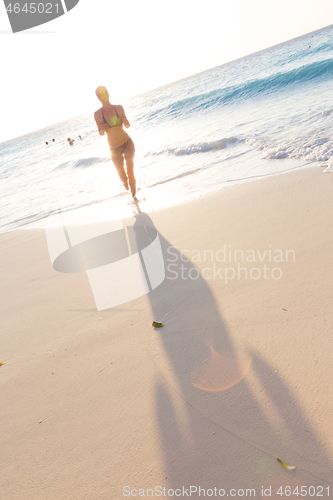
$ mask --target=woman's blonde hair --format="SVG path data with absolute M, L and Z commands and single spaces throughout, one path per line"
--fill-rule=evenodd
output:
M 107 87 L 101 86 L 99 86 L 96 90 L 95 92 L 96 96 L 100 97 L 102 93 L 103 94 L 108 94 L 108 92 L 106 88 Z

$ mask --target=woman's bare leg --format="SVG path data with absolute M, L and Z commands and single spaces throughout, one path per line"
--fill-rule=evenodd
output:
M 130 189 L 133 197 L 135 197 L 136 191 L 136 180 L 134 174 L 134 163 L 135 147 L 133 142 L 131 138 L 125 148 L 124 155 L 126 163 L 126 167 L 127 175 L 129 182 Z
M 111 159 L 116 169 L 120 179 L 123 183 L 126 190 L 130 189 L 129 188 L 128 183 L 128 178 L 124 168 L 124 158 L 120 151 L 115 150 L 111 150 Z

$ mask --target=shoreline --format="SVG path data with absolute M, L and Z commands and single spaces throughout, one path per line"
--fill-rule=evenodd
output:
M 236 186 L 267 179 L 269 178 L 286 174 L 302 169 L 315 168 L 323 170 L 327 165 L 319 166 L 317 161 L 307 162 L 305 165 L 302 160 L 302 165 L 298 165 L 287 169 L 281 172 L 276 172 L 245 177 L 241 179 L 230 179 L 222 185 L 215 191 L 207 193 L 203 193 L 191 199 L 186 200 L 186 199 L 164 207 L 158 207 L 155 209 L 150 209 L 146 210 L 144 206 L 142 211 L 150 213 L 162 210 L 166 210 L 176 206 L 179 206 L 185 203 L 190 203 L 195 200 L 223 191 L 226 189 L 236 187 Z M 100 212 L 98 212 L 98 208 L 106 204 L 110 204 L 111 211 L 115 204 L 121 204 L 123 212 L 120 213 L 118 217 L 114 217 L 113 219 L 122 218 L 128 218 L 130 215 L 130 210 L 134 210 L 134 204 L 133 208 L 129 208 L 130 203 L 125 198 L 127 193 L 123 193 L 121 196 L 105 200 L 88 203 L 81 206 L 70 209 L 63 213 L 75 214 L 75 212 L 80 219 L 80 212 L 82 212 L 81 218 L 89 214 L 83 212 L 88 208 L 92 210 L 97 210 L 97 214 L 100 216 Z M 14 231 L 45 230 L 45 227 L 38 227 L 41 221 L 48 219 L 50 224 L 50 219 L 54 216 L 54 212 L 33 221 L 26 223 L 19 227 L 5 232 L 0 232 L 0 236 Z M 106 218 L 99 220 L 91 220 L 90 223 L 97 223 L 103 220 L 108 220 L 107 216 Z M 139 202 L 138 206 L 143 203 L 144 205 L 146 200 L 145 200 Z M 269 160 L 270 162 L 275 161 L 281 162 L 281 160 Z M 143 194 L 148 188 L 143 188 Z M 297 162 L 300 160 L 292 160 L 292 162 Z M 317 164 L 314 167 L 313 163 Z
M 270 487 L 276 499 L 278 488 L 325 487 L 333 485 L 333 432 L 332 423 L 333 397 L 330 379 L 333 349 L 331 329 L 333 207 L 331 203 L 333 180 L 316 167 L 307 167 L 214 192 L 181 204 L 124 220 L 127 226 L 150 228 L 157 231 L 164 259 L 166 277 L 156 288 L 150 278 L 151 291 L 125 303 L 98 311 L 86 273 L 56 272 L 52 267 L 44 230 L 18 230 L 2 234 L 1 282 L 3 333 L 1 352 L 0 381 L 4 402 L 0 411 L 0 424 L 4 431 L 0 461 L 3 474 L 2 494 L 8 500 L 26 499 L 115 498 L 125 496 L 127 486 L 145 492 L 160 485 L 168 491 L 196 485 L 209 489 L 255 488 L 257 495 Z M 252 270 L 263 266 L 280 268 L 282 276 L 260 273 Z M 232 278 L 225 280 L 225 268 L 239 264 L 243 270 Z M 83 242 L 82 235 L 68 230 L 69 237 Z M 244 251 L 236 256 L 229 259 L 228 249 Z M 297 469 L 289 472 L 276 458 Z M 164 328 L 152 328 L 153 321 L 163 322 Z M 131 234 L 126 238 L 134 256 Z M 139 284 L 132 279 L 132 290 Z

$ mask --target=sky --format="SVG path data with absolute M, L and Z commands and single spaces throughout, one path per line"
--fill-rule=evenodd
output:
M 297 37 L 324 27 L 333 24 L 333 0 L 188 0 L 80 0 L 76 7 L 63 16 L 41 26 L 17 33 L 12 33 L 3 1 L 0 5 L 0 34 L 2 75 L 0 79 L 0 142 L 28 133 L 82 114 L 95 111 L 99 105 L 94 93 L 97 86 L 104 85 L 108 88 L 111 102 L 118 103 L 127 98 Z

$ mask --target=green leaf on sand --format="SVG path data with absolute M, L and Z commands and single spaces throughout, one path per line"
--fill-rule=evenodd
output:
M 157 322 L 153 321 L 152 326 L 155 328 L 160 328 L 164 326 L 162 323 Z

